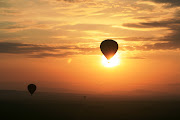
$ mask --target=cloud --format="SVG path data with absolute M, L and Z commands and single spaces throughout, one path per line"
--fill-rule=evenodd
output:
M 168 7 L 175 7 L 180 6 L 180 0 L 144 0 L 146 1 L 150 1 L 158 3 L 163 3 L 168 4 Z
M 28 44 L 18 43 L 1 42 L 0 42 L 0 53 L 6 53 L 17 54 L 21 54 L 30 53 L 28 54 L 37 52 L 50 51 L 54 51 L 56 50 L 52 47 L 47 46 L 43 45 Z
M 58 53 L 59 50 L 64 50 L 63 53 L 71 51 L 69 50 L 74 50 L 78 53 L 78 52 L 82 52 L 82 54 L 96 54 L 99 49 L 97 44 L 102 40 L 111 38 L 112 39 L 119 39 L 124 40 L 122 43 L 124 46 L 119 49 L 124 50 L 131 50 L 174 49 L 179 48 L 179 42 L 178 44 L 179 34 L 179 30 L 177 30 L 179 26 L 179 19 L 175 18 L 161 21 L 156 21 L 161 18 L 156 17 L 163 14 L 166 18 L 170 18 L 173 12 L 169 11 L 170 15 L 168 16 L 166 11 L 167 10 L 163 9 L 154 13 L 155 8 L 159 5 L 155 6 L 151 5 L 147 5 L 142 3 L 138 3 L 137 0 L 120 1 L 116 0 L 111 1 L 101 0 L 45 0 L 29 1 L 23 0 L 14 2 L 11 0 L 2 0 L 2 4 L 8 4 L 12 5 L 12 8 L 8 8 L 3 10 L 3 14 L 11 14 L 24 13 L 20 16 L 3 16 L 0 23 L 0 33 L 1 41 L 34 43 L 34 44 L 29 44 L 23 48 L 18 47 L 20 46 L 15 46 L 9 49 L 9 54 L 14 52 L 10 49 L 15 49 L 14 53 L 18 54 L 22 53 L 23 54 L 28 53 L 28 55 L 35 54 L 41 56 L 63 56 L 62 53 Z M 48 46 L 42 45 L 35 45 L 35 43 L 39 44 L 74 44 L 73 49 L 65 46 L 66 48 L 62 49 L 63 45 L 58 47 L 62 47 L 60 48 Z M 158 39 L 152 36 L 158 36 L 160 32 L 166 32 L 166 29 L 173 31 L 166 36 Z M 85 43 L 90 44 L 95 48 L 81 47 L 77 48 L 76 44 L 83 44 Z M 148 28 L 159 28 L 153 31 L 147 31 L 151 29 L 146 29 L 146 31 L 141 31 L 135 30 L 132 28 L 137 28 L 141 29 Z M 133 23 L 130 22 L 133 21 L 135 16 L 138 18 L 143 16 L 143 20 L 134 20 L 137 21 L 143 21 L 145 22 Z M 143 40 L 146 42 L 144 46 L 140 46 Z M 148 20 L 157 20 L 155 21 L 147 21 L 147 18 L 153 18 Z M 166 27 L 162 31 L 158 31 L 160 27 L 160 29 Z M 169 43 L 159 43 L 163 41 L 167 42 Z M 40 49 L 40 52 L 34 50 L 36 49 Z M 123 23 L 128 21 L 129 23 L 124 24 Z M 100 15 L 95 17 L 92 15 Z M 127 27 L 133 29 L 126 29 Z M 122 23 L 124 27 L 121 27 Z M 132 46 L 134 45 L 140 45 L 138 46 Z M 159 40 L 160 42 L 156 44 Z M 44 49 L 48 47 L 47 50 Z M 24 6 L 20 5 L 24 4 Z
M 158 40 L 152 37 L 145 37 L 147 38 L 143 37 L 123 37 L 125 38 L 121 37 L 123 38 L 111 38 L 115 40 L 117 39 L 118 41 L 120 39 L 121 41 L 121 39 L 125 41 L 156 41 Z
M 156 39 L 159 41 L 166 41 L 166 43 L 163 43 L 161 42 L 149 45 L 139 46 L 133 46 L 138 50 L 161 50 L 159 49 L 166 50 L 179 49 L 180 47 L 180 18 L 178 12 L 174 17 L 173 19 L 164 20 L 160 21 L 151 21 L 147 22 L 133 23 L 129 23 L 123 24 L 124 27 L 137 28 L 142 28 L 140 29 L 148 28 L 152 28 L 165 27 L 172 32 L 168 34 L 163 37 L 157 38 L 153 38 Z
M 18 54 L 27 55 L 25 56 L 35 58 L 52 57 L 65 57 L 71 55 L 75 55 L 82 54 L 84 55 L 97 54 L 97 51 L 100 49 L 98 48 L 93 48 L 83 47 L 79 47 L 74 45 L 70 46 L 71 45 L 63 46 L 54 46 L 40 45 L 30 44 L 18 43 L 0 42 L 0 53 L 13 54 Z
M 22 25 L 18 24 L 15 22 L 10 22 L 4 21 L 6 22 L 0 22 L 1 29 L 0 27 L 0 29 L 3 30 L 3 29 L 10 30 L 23 29 L 27 28 L 26 27 Z
M 66 57 L 70 55 L 76 55 L 74 54 L 78 55 L 77 54 L 76 52 L 66 52 L 61 54 L 47 53 L 42 53 L 34 55 L 28 55 L 28 57 L 37 58 L 51 57 Z
M 12 6 L 5 0 L 1 0 L 0 3 L 0 8 L 7 8 Z
M 143 57 L 134 56 L 136 57 L 123 57 L 126 59 L 147 59 Z
M 180 25 L 180 20 L 178 19 L 169 19 L 171 20 L 157 21 L 147 22 L 133 23 L 126 23 L 122 25 L 126 27 L 141 28 L 152 28 L 156 27 L 154 28 L 161 27 L 170 27 L 174 25 Z
M 177 45 L 177 43 L 173 41 L 174 42 L 162 43 L 156 43 L 152 45 L 147 45 L 139 46 L 135 46 L 136 50 L 142 50 L 146 51 L 153 50 L 172 50 L 179 49 L 180 48 L 180 44 L 178 43 Z
M 60 1 L 71 2 L 82 2 L 91 1 L 89 0 L 58 0 L 56 1 Z
M 80 31 L 90 30 L 88 31 L 92 30 L 90 31 L 95 30 L 97 31 L 100 30 L 98 31 L 103 30 L 107 30 L 111 28 L 111 25 L 99 24 L 77 24 L 73 25 L 68 25 L 60 26 L 61 29 L 70 29 L 70 30 L 74 29 Z
M 15 22 L 5 21 L 1 21 L 0 24 L 1 27 L 0 30 L 3 30 L 7 32 L 12 32 L 10 33 L 24 30 L 31 29 L 41 29 L 43 30 L 48 29 L 52 29 L 55 25 L 49 23 L 37 22 L 28 21 L 20 22 Z

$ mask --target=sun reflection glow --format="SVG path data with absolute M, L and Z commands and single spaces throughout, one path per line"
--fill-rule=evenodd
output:
M 110 60 L 107 60 L 107 59 L 103 54 L 102 59 L 102 64 L 106 67 L 114 67 L 120 64 L 120 60 L 119 55 L 117 52 Z

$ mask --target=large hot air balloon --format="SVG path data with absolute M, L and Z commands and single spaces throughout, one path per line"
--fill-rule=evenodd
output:
M 114 56 L 118 49 L 118 43 L 115 41 L 110 39 L 106 39 L 108 40 L 105 40 L 101 43 L 100 48 L 105 57 L 109 60 Z
M 28 88 L 28 92 L 29 91 L 31 95 L 35 92 L 36 88 L 36 85 L 32 84 L 29 84 L 27 88 Z

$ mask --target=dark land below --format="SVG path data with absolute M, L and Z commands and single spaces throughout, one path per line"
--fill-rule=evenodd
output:
M 151 97 L 147 98 L 138 98 L 134 97 L 130 98 L 126 98 L 121 96 L 95 95 L 87 95 L 86 100 L 83 94 L 58 93 L 36 93 L 32 96 L 27 92 L 8 90 L 0 90 L 0 114 L 1 120 L 11 120 L 15 119 L 20 120 L 180 120 L 180 100 L 178 97 L 170 98 L 169 97 L 165 98 L 157 98 Z

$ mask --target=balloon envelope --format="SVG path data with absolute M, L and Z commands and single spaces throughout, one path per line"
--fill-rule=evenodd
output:
M 36 88 L 36 85 L 32 84 L 29 84 L 27 88 L 28 88 L 28 92 L 29 91 L 31 95 L 35 92 Z
M 109 39 L 107 40 L 105 40 L 101 43 L 100 48 L 105 57 L 109 60 L 114 56 L 118 49 L 118 43 L 116 41 Z

